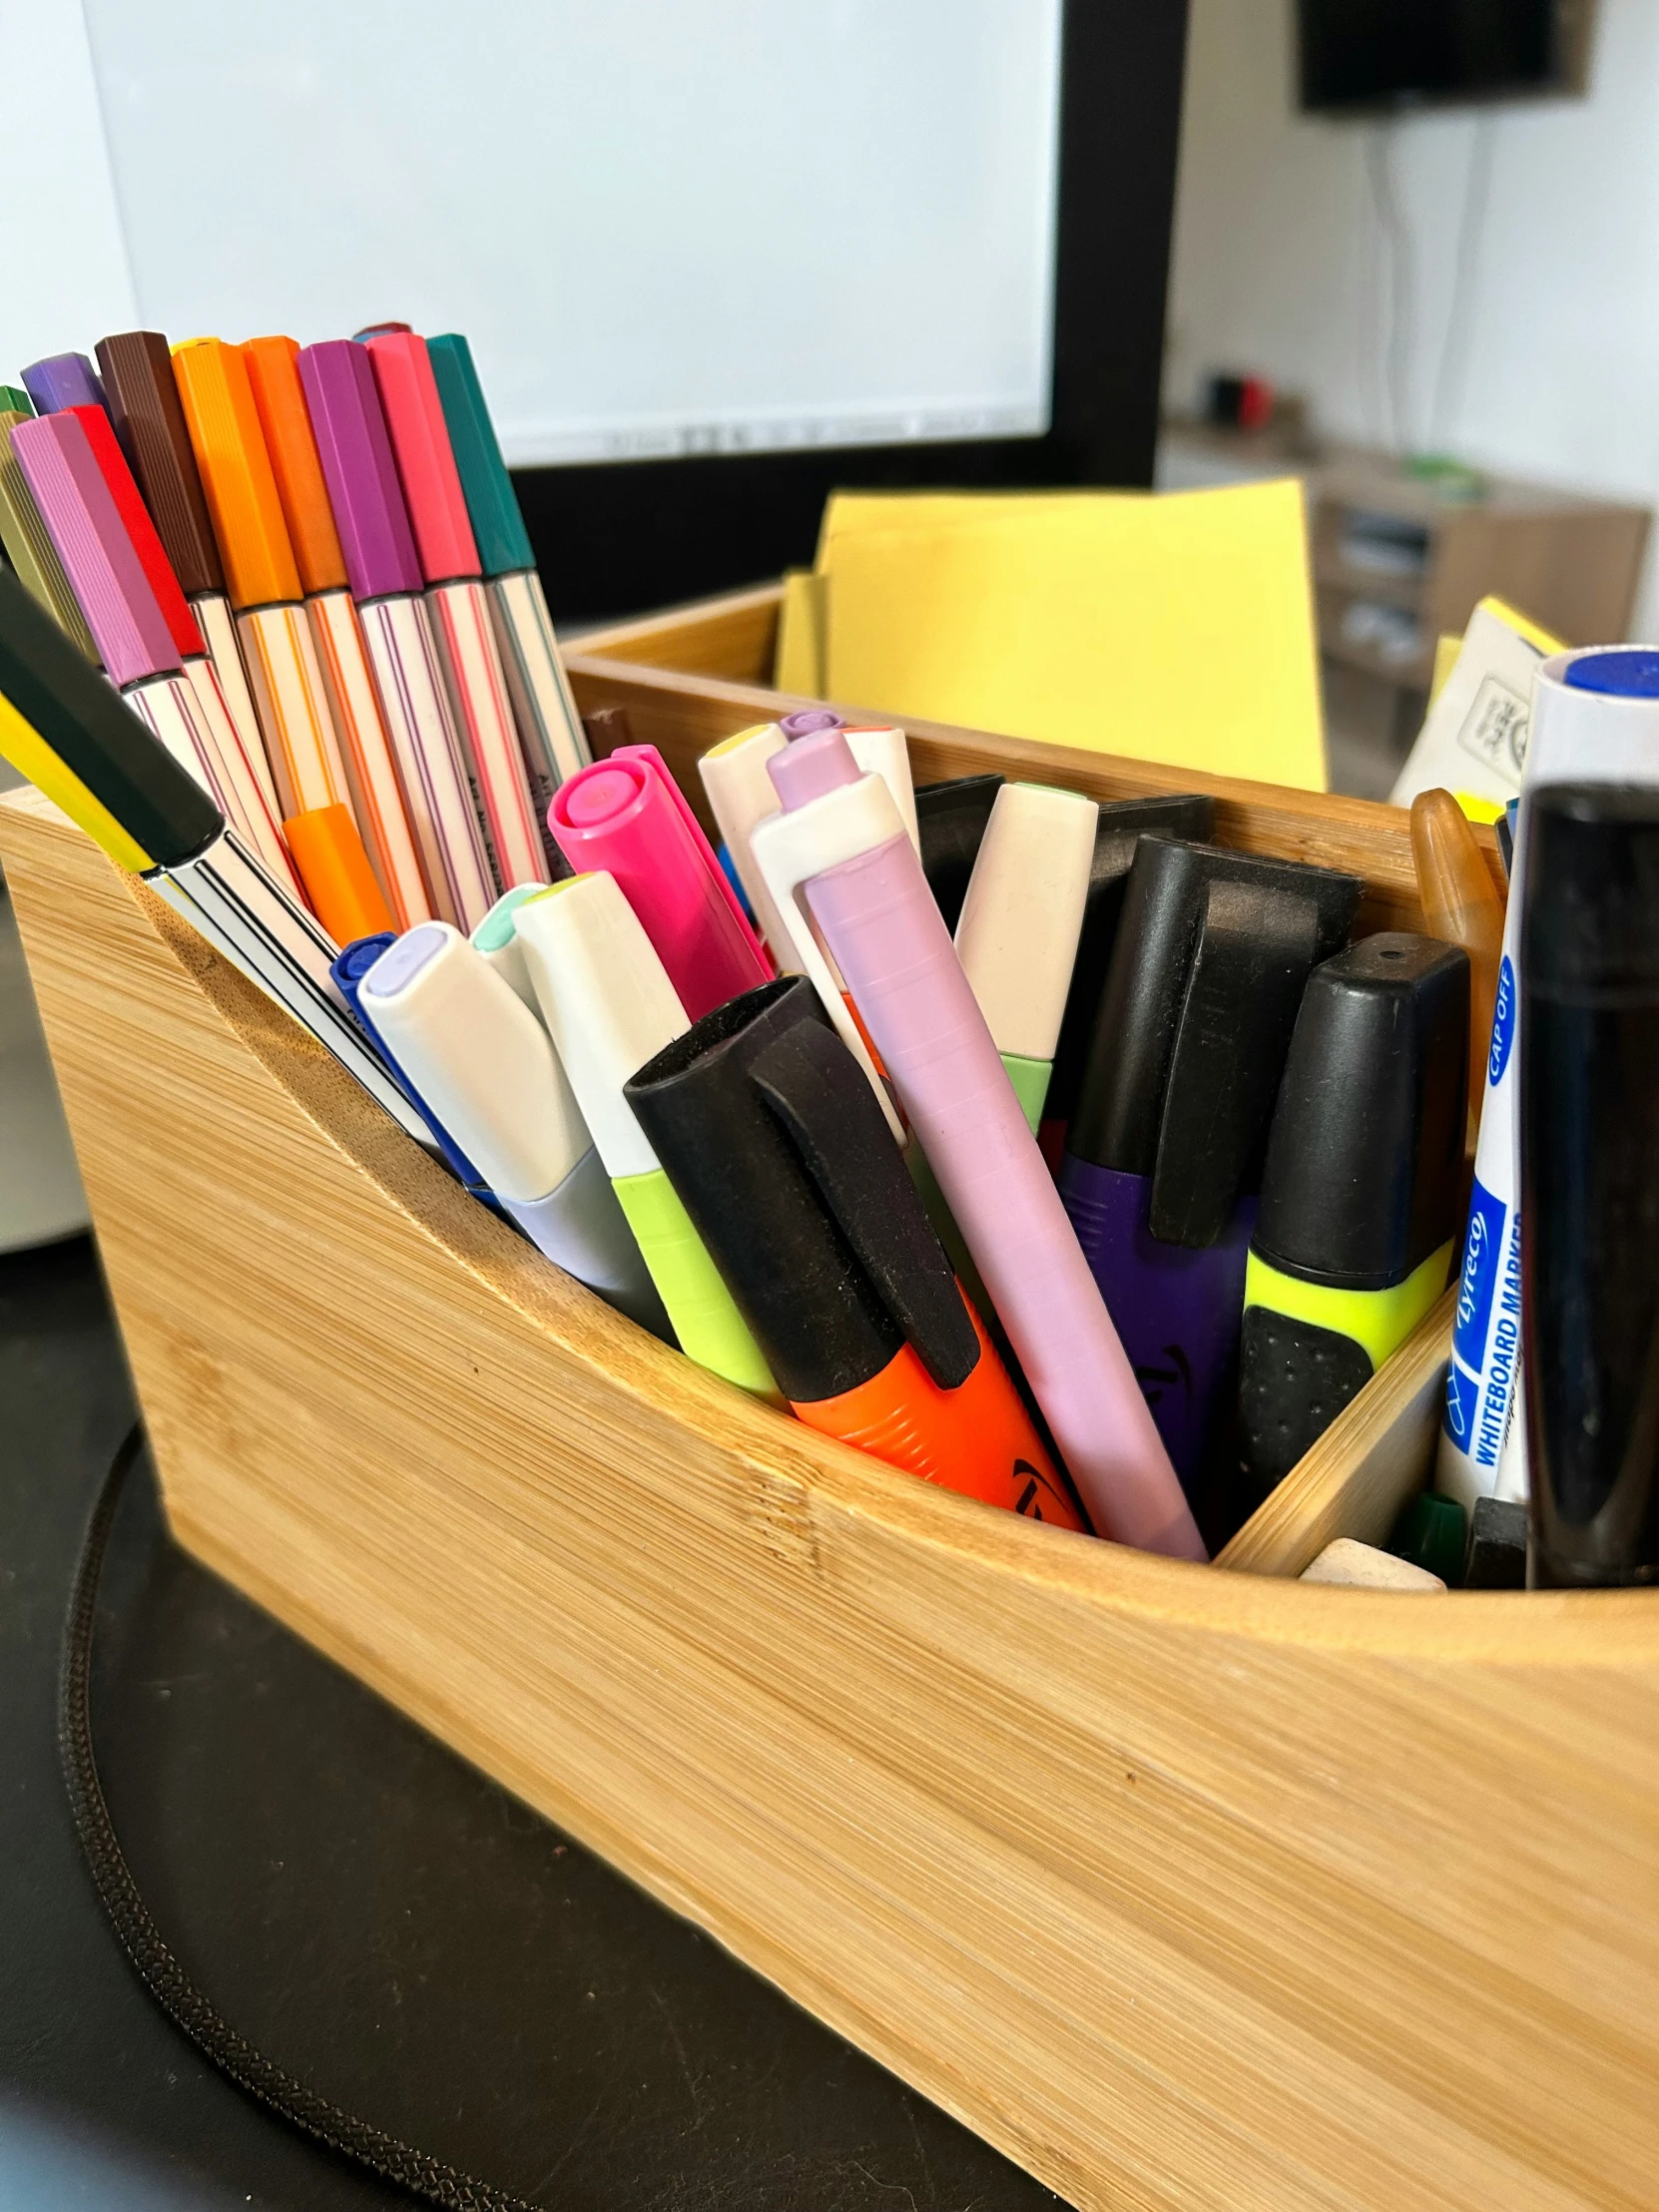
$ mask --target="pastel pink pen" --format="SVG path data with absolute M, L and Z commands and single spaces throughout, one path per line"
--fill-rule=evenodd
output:
M 825 730 L 778 753 L 767 765 L 786 817 L 814 809 L 834 823 L 830 842 L 846 856 L 804 883 L 805 901 L 840 969 L 1097 1530 L 1134 1547 L 1201 1562 L 1207 1555 L 1186 1498 L 930 891 L 891 795 L 877 775 L 860 775 L 843 734 Z
M 773 979 L 775 972 L 691 810 L 655 747 L 627 746 L 579 772 L 557 790 L 548 809 L 548 824 L 561 851 L 575 873 L 604 871 L 614 875 L 667 971 L 692 1022 L 741 993 Z
M 425 339 L 409 331 L 372 334 L 364 345 L 372 365 L 469 770 L 483 806 L 488 835 L 503 888 L 549 880 L 550 870 L 532 799 L 474 536 Z

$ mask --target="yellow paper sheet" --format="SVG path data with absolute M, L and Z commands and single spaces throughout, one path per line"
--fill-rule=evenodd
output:
M 825 674 L 823 648 L 824 610 L 827 579 L 815 571 L 792 570 L 785 573 L 774 668 L 774 687 L 784 692 L 817 699 L 825 697 Z
M 825 517 L 819 564 L 827 580 L 826 696 L 861 707 L 1309 789 L 1326 788 L 1317 663 L 1301 484 L 1294 480 L 1167 495 L 1079 492 L 1037 495 L 836 495 Z

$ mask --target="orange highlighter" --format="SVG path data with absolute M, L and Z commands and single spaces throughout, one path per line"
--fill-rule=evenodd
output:
M 296 341 L 283 335 L 250 339 L 237 348 L 244 360 L 273 472 L 337 733 L 352 806 L 371 864 L 398 932 L 436 914 L 407 817 L 398 775 L 382 718 L 298 373 Z
M 803 1421 L 919 1477 L 1032 1518 L 1075 1530 L 1088 1525 L 953 1274 L 861 1069 L 826 1019 L 811 981 L 795 975 L 764 984 L 711 1011 L 639 1070 L 623 1092 L 793 1410 Z
M 245 363 L 236 347 L 205 337 L 175 347 L 174 362 L 181 400 L 220 549 L 258 716 L 284 819 L 350 803 L 340 746 L 301 593 L 298 574 Z
M 1485 1088 L 1506 911 L 1467 818 L 1450 792 L 1436 789 L 1419 793 L 1411 804 L 1410 835 L 1426 935 L 1464 948 L 1470 961 L 1470 1057 L 1468 1098 L 1476 1120 Z

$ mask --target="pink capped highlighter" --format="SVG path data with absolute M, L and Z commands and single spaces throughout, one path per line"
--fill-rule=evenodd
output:
M 774 967 L 749 923 L 694 815 L 654 746 L 627 746 L 571 777 L 554 795 L 548 811 L 549 829 L 574 872 L 606 871 L 614 876 L 649 937 L 692 1021 L 774 976 Z
M 827 730 L 797 740 L 767 764 L 784 813 L 757 827 L 754 847 L 776 897 L 796 905 L 789 868 L 767 869 L 766 847 L 775 842 L 783 861 L 817 819 L 814 844 L 834 862 L 799 879 L 799 890 L 841 972 L 1097 1529 L 1117 1542 L 1198 1561 L 1207 1554 L 1177 1476 L 960 963 L 891 795 L 877 775 L 860 775 L 844 735 Z

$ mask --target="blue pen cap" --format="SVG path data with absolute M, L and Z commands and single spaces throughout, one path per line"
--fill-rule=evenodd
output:
M 359 1027 L 374 1045 L 400 1088 L 430 1129 L 447 1164 L 470 1193 L 493 1206 L 495 1202 L 480 1173 L 427 1108 L 360 1004 L 360 984 L 367 973 L 394 947 L 419 934 L 412 930 L 401 939 L 393 932 L 381 932 L 360 938 L 346 945 L 331 963 L 330 973 Z
M 1571 661 L 1564 677 L 1565 687 L 1615 697 L 1635 699 L 1659 699 L 1659 651 L 1649 648 L 1625 647 L 1583 653 Z
M 465 336 L 451 333 L 429 338 L 427 347 L 484 576 L 493 577 L 534 568 L 535 558 Z

